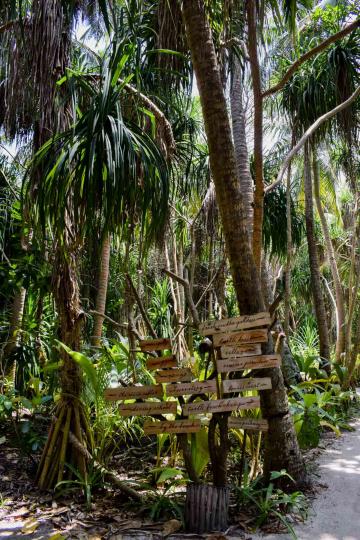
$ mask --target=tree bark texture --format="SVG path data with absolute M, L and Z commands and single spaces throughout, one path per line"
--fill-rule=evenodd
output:
M 253 204 L 254 200 L 253 181 L 250 170 L 248 152 L 246 139 L 245 116 L 243 105 L 242 86 L 242 76 L 240 62 L 237 56 L 234 55 L 233 63 L 232 80 L 230 94 L 230 98 L 232 125 L 232 129 L 238 176 L 241 188 L 245 214 L 248 226 L 249 235 L 252 239 L 253 223 Z
M 253 237 L 252 241 L 255 264 L 260 272 L 261 267 L 262 245 L 263 215 L 264 195 L 263 160 L 263 107 L 260 66 L 259 64 L 257 46 L 257 2 L 254 0 L 246 0 L 246 10 L 248 30 L 248 52 L 249 56 L 253 90 L 254 112 L 254 162 L 255 182 L 254 205 L 253 230 Z
M 315 237 L 314 221 L 313 200 L 311 169 L 309 148 L 307 144 L 304 151 L 304 177 L 305 209 L 306 231 L 308 249 L 310 270 L 311 284 L 315 313 L 317 322 L 320 346 L 320 356 L 325 365 L 328 361 L 330 356 L 330 351 L 329 338 L 325 306 L 323 294 L 321 286 L 321 279 L 319 267 L 319 261 Z
M 262 311 L 264 307 L 259 276 L 253 257 L 246 225 L 246 220 L 238 177 L 230 124 L 211 32 L 206 16 L 203 0 L 183 0 L 183 12 L 189 45 L 198 85 L 209 149 L 210 165 L 215 186 L 217 201 L 221 217 L 228 256 L 235 289 L 241 314 L 250 314 Z M 272 391 L 261 392 L 261 405 L 263 416 L 270 419 L 271 425 L 277 434 L 276 447 L 272 446 L 274 438 L 270 433 L 265 458 L 265 465 L 267 472 L 274 470 L 280 460 L 297 482 L 304 478 L 303 461 L 300 453 L 294 428 L 289 415 L 287 398 L 282 375 L 280 369 L 271 369 L 268 373 L 272 380 Z M 272 339 L 266 348 L 269 352 L 273 351 Z M 290 419 L 284 424 L 286 416 Z
M 229 498 L 230 492 L 228 487 L 217 487 L 205 484 L 198 484 L 194 483 L 187 486 L 187 490 L 185 508 L 185 526 L 187 531 L 199 534 L 212 531 L 223 531 L 227 529 L 228 523 L 228 514 Z
M 99 314 L 105 314 L 106 308 L 106 301 L 108 284 L 109 274 L 109 268 L 111 245 L 110 236 L 106 235 L 103 241 L 101 252 L 101 256 L 98 280 L 98 287 L 95 305 L 95 309 L 98 313 L 94 315 L 94 323 L 92 339 L 92 346 L 99 346 L 101 341 L 102 329 L 104 317 Z

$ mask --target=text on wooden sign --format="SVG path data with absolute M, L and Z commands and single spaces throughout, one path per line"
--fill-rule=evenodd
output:
M 119 411 L 121 416 L 145 416 L 153 414 L 176 414 L 177 406 L 176 401 L 170 402 L 164 402 L 158 403 L 154 402 L 125 404 L 119 405 Z
M 144 340 L 140 340 L 139 343 L 140 349 L 143 351 L 156 351 L 168 349 L 171 349 L 171 340 L 166 338 L 157 338 L 159 339 Z
M 157 383 L 183 382 L 181 381 L 188 382 L 192 380 L 192 374 L 189 368 L 174 368 L 170 369 L 159 370 L 155 375 L 155 379 Z
M 244 343 L 260 343 L 268 341 L 268 333 L 267 329 L 254 329 L 256 330 L 251 330 L 229 333 L 220 333 L 214 335 L 213 340 L 214 347 L 220 347 L 224 345 L 234 345 Z
M 169 396 L 180 396 L 192 394 L 212 393 L 216 392 L 216 380 L 210 380 L 208 381 L 187 383 L 171 384 L 166 385 L 166 394 Z
M 244 397 L 242 398 L 229 398 L 217 400 L 205 401 L 192 403 L 184 405 L 182 409 L 184 415 L 194 414 L 199 413 L 210 413 L 234 411 L 242 409 L 251 409 L 256 408 L 260 406 L 260 397 Z
M 272 388 L 271 379 L 268 377 L 264 377 L 262 378 L 253 378 L 235 379 L 223 380 L 222 385 L 223 393 L 227 393 L 243 391 L 248 390 L 263 390 Z
M 223 346 L 220 350 L 222 359 L 223 358 L 240 357 L 244 356 L 261 355 L 261 344 L 242 344 L 244 345 L 227 346 Z
M 126 387 L 110 388 L 106 389 L 104 395 L 105 399 L 113 401 L 125 399 L 131 399 L 151 397 L 163 397 L 163 389 L 161 385 L 148 385 L 146 386 L 136 386 Z
M 268 421 L 264 419 L 259 419 L 240 417 L 229 417 L 228 424 L 229 428 L 249 430 L 258 431 L 268 431 Z
M 281 356 L 277 354 L 272 355 L 265 355 L 248 357 L 238 358 L 232 358 L 220 360 L 217 360 L 217 370 L 221 373 L 233 371 L 238 371 L 248 369 L 259 369 L 272 368 L 279 367 L 281 363 Z
M 175 355 L 171 355 L 167 356 L 159 357 L 155 358 L 151 358 L 147 359 L 146 364 L 147 369 L 150 370 L 156 370 L 156 369 L 176 367 L 177 363 L 177 361 Z
M 146 421 L 144 424 L 144 433 L 149 435 L 150 434 L 175 433 L 192 433 L 200 431 L 201 427 L 201 423 L 200 420 L 193 420 L 185 419 L 187 420 L 165 421 L 161 421 L 157 422 L 151 421 Z
M 199 325 L 200 333 L 205 336 L 223 332 L 227 332 L 270 325 L 271 321 L 270 313 L 266 312 L 262 312 L 251 315 L 247 315 L 224 319 L 207 321 Z

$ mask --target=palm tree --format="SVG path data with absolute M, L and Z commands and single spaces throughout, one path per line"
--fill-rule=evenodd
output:
M 103 241 L 101 249 L 99 269 L 98 284 L 95 305 L 94 322 L 93 329 L 92 342 L 93 346 L 99 346 L 100 344 L 105 311 L 108 282 L 109 272 L 109 268 L 111 245 L 111 240 L 109 235 L 106 235 Z
M 94 234 L 101 238 L 107 238 L 110 232 L 119 232 L 125 223 L 140 219 L 149 238 L 164 224 L 169 190 L 166 160 L 156 144 L 137 122 L 125 119 L 122 110 L 126 85 L 119 77 L 126 63 L 127 55 L 121 45 L 114 44 L 110 59 L 103 62 L 100 67 L 100 76 L 77 74 L 69 75 L 68 81 L 73 103 L 76 103 L 74 123 L 71 128 L 53 137 L 35 155 L 34 167 L 43 169 L 43 177 L 34 201 L 33 215 L 35 224 L 39 224 L 45 238 L 48 225 L 56 242 L 56 257 L 54 263 L 54 293 L 58 307 L 60 326 L 60 339 L 68 347 L 62 353 L 61 387 L 62 391 L 61 398 L 57 405 L 56 420 L 52 426 L 38 472 L 39 486 L 48 488 L 62 479 L 64 466 L 70 459 L 68 440 L 70 430 L 83 446 L 91 447 L 91 437 L 85 410 L 81 401 L 82 377 L 75 352 L 69 355 L 69 350 L 79 351 L 83 315 L 80 303 L 77 269 L 77 260 L 86 234 Z M 74 449 L 75 461 L 82 475 L 86 475 L 86 463 L 82 453 Z
M 211 33 L 205 10 L 204 2 L 200 0 L 183 0 L 183 12 L 189 45 L 199 90 L 209 148 L 210 164 L 215 186 L 216 194 L 224 232 L 226 247 L 240 311 L 245 314 L 261 311 L 264 307 L 259 278 L 253 257 L 246 225 L 246 220 L 237 172 L 236 162 L 230 126 L 222 84 Z M 271 470 L 278 470 L 285 467 L 297 482 L 305 478 L 305 472 L 288 406 L 282 375 L 279 369 L 268 370 L 272 380 L 273 391 L 261 393 L 261 404 L 263 415 L 269 420 L 270 428 L 265 451 L 265 472 L 268 476 Z M 220 485 L 226 481 L 226 477 L 222 475 L 217 479 Z M 217 421 L 223 426 L 225 420 L 220 416 Z

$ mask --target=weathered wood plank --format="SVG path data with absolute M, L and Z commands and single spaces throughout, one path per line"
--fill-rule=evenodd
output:
M 192 378 L 192 373 L 190 369 L 186 368 L 174 368 L 170 369 L 159 370 L 155 375 L 155 379 L 157 383 L 185 382 L 190 382 Z
M 141 340 L 140 339 L 139 344 L 141 351 L 145 352 L 150 351 L 156 351 L 168 349 L 171 350 L 171 340 L 167 338 L 157 338 L 159 339 Z
M 146 364 L 147 369 L 150 370 L 156 370 L 156 369 L 176 367 L 177 365 L 177 361 L 175 355 L 170 355 L 166 356 L 154 358 L 151 358 L 147 359 Z
M 220 320 L 210 320 L 200 324 L 199 328 L 200 334 L 205 336 L 212 335 L 219 333 L 248 329 L 249 328 L 256 328 L 264 326 L 269 326 L 271 322 L 271 315 L 267 312 L 263 312 L 255 314 L 239 316 Z
M 256 408 L 260 406 L 260 397 L 242 397 L 240 398 L 228 398 L 224 399 L 207 401 L 197 402 L 192 403 L 184 405 L 182 409 L 184 415 L 194 414 L 199 413 L 208 413 L 223 412 L 234 411 L 242 409 L 251 409 Z
M 271 379 L 267 377 L 261 378 L 253 378 L 235 379 L 223 380 L 222 385 L 223 393 L 227 393 L 243 391 L 248 390 L 263 390 L 272 388 Z
M 217 369 L 219 373 L 234 371 L 239 371 L 247 369 L 261 369 L 279 367 L 281 363 L 281 356 L 278 354 L 274 354 L 272 355 L 265 355 L 248 357 L 238 358 L 232 358 L 220 360 L 217 360 Z
M 228 358 L 237 357 L 235 358 L 246 356 L 261 355 L 261 344 L 243 344 L 245 345 L 225 346 L 221 347 L 220 351 L 222 358 Z
M 176 414 L 177 408 L 177 404 L 174 400 L 170 402 L 164 402 L 158 403 L 154 402 L 123 404 L 119 406 L 120 416 L 147 416 L 153 414 Z
M 169 396 L 179 396 L 193 394 L 212 393 L 216 392 L 216 380 L 208 380 L 210 381 L 194 382 L 190 383 L 168 384 L 166 387 L 166 394 Z
M 264 431 L 264 432 L 268 431 L 269 426 L 268 425 L 268 421 L 265 419 L 259 419 L 239 417 L 229 417 L 228 424 L 229 428 L 238 429 L 242 429 L 252 431 Z
M 163 390 L 162 385 L 158 385 L 150 385 L 125 387 L 109 388 L 105 390 L 104 395 L 105 399 L 112 401 L 128 399 L 132 399 L 152 397 L 163 397 Z
M 200 420 L 193 420 L 185 419 L 187 420 L 165 421 L 146 421 L 144 424 L 144 433 L 148 435 L 152 434 L 173 433 L 192 433 L 200 431 L 201 427 L 201 423 Z
M 268 329 L 254 329 L 256 330 L 251 330 L 229 333 L 220 333 L 214 335 L 213 340 L 214 347 L 220 347 L 226 345 L 234 345 L 246 343 L 260 343 L 268 341 Z

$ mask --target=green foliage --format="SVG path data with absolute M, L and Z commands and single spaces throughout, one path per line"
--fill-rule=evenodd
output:
M 271 477 L 268 486 L 262 487 L 262 477 L 260 476 L 253 481 L 248 481 L 246 485 L 236 487 L 236 494 L 237 502 L 240 507 L 246 507 L 250 504 L 255 506 L 257 513 L 255 520 L 256 527 L 260 527 L 270 520 L 275 518 L 285 526 L 293 539 L 297 539 L 295 532 L 287 516 L 288 513 L 293 517 L 304 520 L 307 516 L 308 508 L 304 494 L 298 491 L 293 492 L 288 494 L 280 489 L 275 488 L 275 482 L 281 478 L 286 478 L 293 482 L 292 478 L 287 474 L 285 470 L 279 472 L 275 471 L 271 473 Z
M 65 464 L 72 473 L 75 479 L 59 481 L 55 488 L 56 495 L 60 497 L 71 492 L 81 490 L 83 494 L 87 511 L 90 510 L 91 506 L 93 491 L 105 485 L 102 471 L 98 468 L 94 466 L 94 463 L 90 463 L 86 477 L 83 477 L 79 471 L 70 464 Z
M 263 238 L 264 250 L 272 257 L 285 257 L 287 244 L 286 235 L 287 220 L 286 213 L 286 190 L 281 184 L 278 188 L 271 191 L 265 196 L 264 205 Z M 292 199 L 291 207 L 292 243 L 294 248 L 299 247 L 304 235 L 304 220 L 303 215 L 299 213 Z
M 57 134 L 40 149 L 35 158 L 34 167 L 44 167 L 44 179 L 36 201 L 35 220 L 41 224 L 43 231 L 49 223 L 57 236 L 61 239 L 66 226 L 68 197 L 73 201 L 73 220 L 77 225 L 77 236 L 92 231 L 119 231 L 131 215 L 134 222 L 138 216 L 150 235 L 161 229 L 166 215 L 169 190 L 167 166 L 163 155 L 150 135 L 137 123 L 125 116 L 122 106 L 124 99 L 124 86 L 131 78 L 120 79 L 124 74 L 124 69 L 134 48 L 121 42 L 114 42 L 109 53 L 105 55 L 94 82 L 93 75 L 69 71 L 66 79 L 71 95 L 75 117 L 73 126 L 63 133 Z M 139 181 L 139 168 L 143 180 Z M 153 216 L 148 220 L 147 211 Z
M 156 280 L 154 285 L 149 287 L 151 295 L 148 311 L 149 316 L 156 333 L 158 336 L 167 337 L 171 337 L 173 332 L 172 329 L 172 309 L 169 278 L 165 278 L 161 280 Z

